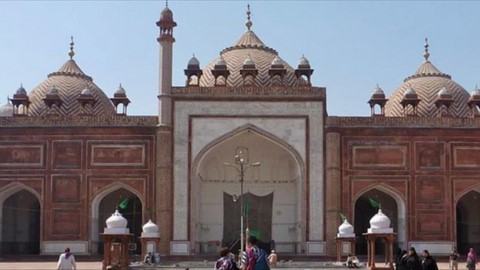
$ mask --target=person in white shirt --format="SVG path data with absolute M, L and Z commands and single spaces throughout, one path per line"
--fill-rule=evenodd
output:
M 66 247 L 68 248 L 65 248 L 65 252 L 60 255 L 59 258 L 57 266 L 57 270 L 76 270 L 76 263 L 75 259 L 73 255 L 70 251 L 70 248 Z

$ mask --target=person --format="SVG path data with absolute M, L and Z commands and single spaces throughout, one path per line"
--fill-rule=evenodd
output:
M 220 257 L 215 263 L 214 269 L 217 270 L 238 270 L 238 268 L 230 250 L 228 247 L 223 247 L 220 251 Z
M 450 269 L 453 270 L 458 270 L 458 260 L 460 255 L 459 254 L 456 249 L 457 248 L 453 248 L 451 253 L 449 257 Z
M 408 270 L 407 261 L 406 262 L 408 254 L 406 250 L 400 250 L 399 254 L 397 254 L 396 263 L 395 261 L 396 270 Z
M 271 250 L 271 254 L 268 256 L 269 264 L 269 265 L 273 267 L 276 266 L 278 260 L 277 253 L 276 255 L 275 250 Z
M 75 259 L 73 255 L 70 251 L 70 249 L 68 246 L 64 251 L 59 257 L 59 259 L 57 265 L 57 270 L 76 270 L 76 263 Z
M 348 268 L 359 268 L 359 261 L 357 257 L 355 255 L 349 254 L 347 258 L 347 262 L 346 263 Z
M 153 253 L 149 252 L 145 255 L 143 262 L 145 264 L 151 264 L 152 262 L 152 254 Z
M 418 255 L 414 247 L 411 247 L 408 251 L 406 258 L 406 265 L 408 270 L 422 270 L 422 266 Z
M 242 267 L 240 268 L 243 270 L 270 270 L 268 263 L 267 255 L 265 251 L 257 246 L 257 238 L 252 235 L 248 237 L 247 246 L 247 250 L 243 254 L 241 262 Z
M 477 261 L 477 257 L 474 249 L 472 248 L 471 247 L 467 256 L 466 266 L 468 270 L 475 270 L 476 268 Z
M 423 258 L 422 263 L 422 270 L 438 270 L 438 266 L 435 259 L 431 256 L 428 250 L 423 250 L 422 255 Z

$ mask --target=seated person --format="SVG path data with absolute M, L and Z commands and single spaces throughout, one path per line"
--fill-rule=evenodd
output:
M 348 255 L 346 263 L 348 268 L 359 268 L 359 261 L 357 257 L 355 255 L 349 254 L 349 257 Z

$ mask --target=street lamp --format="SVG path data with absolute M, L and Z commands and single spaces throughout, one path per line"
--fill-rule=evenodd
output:
M 241 247 L 240 248 L 241 252 L 240 253 L 240 257 L 244 251 L 244 215 L 243 192 L 244 174 L 247 169 L 251 167 L 258 167 L 262 163 L 258 162 L 249 163 L 248 156 L 248 148 L 242 146 L 236 148 L 235 153 L 234 160 L 235 158 L 235 164 L 237 164 L 240 166 L 234 166 L 233 164 L 226 162 L 221 162 L 226 166 L 234 168 L 239 173 L 240 179 L 240 195 L 241 215 L 240 224 L 241 222 L 240 229 L 240 243 Z M 234 194 L 234 201 L 236 201 L 236 197 Z

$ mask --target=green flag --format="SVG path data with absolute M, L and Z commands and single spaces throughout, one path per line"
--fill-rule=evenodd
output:
M 343 222 L 346 220 L 346 216 L 341 212 L 339 212 L 339 215 L 342 223 Z
M 249 209 L 249 203 L 248 198 L 245 198 L 244 204 L 243 207 L 243 213 L 244 217 L 247 217 L 248 219 Z
M 125 210 L 127 208 L 129 200 L 129 198 L 127 198 L 123 200 L 118 204 L 118 208 Z
M 371 198 L 369 198 L 369 202 L 372 207 L 375 208 L 380 208 L 380 203 L 379 203 L 373 199 Z
M 260 239 L 261 234 L 259 230 L 249 230 L 249 235 L 255 236 L 257 239 Z

